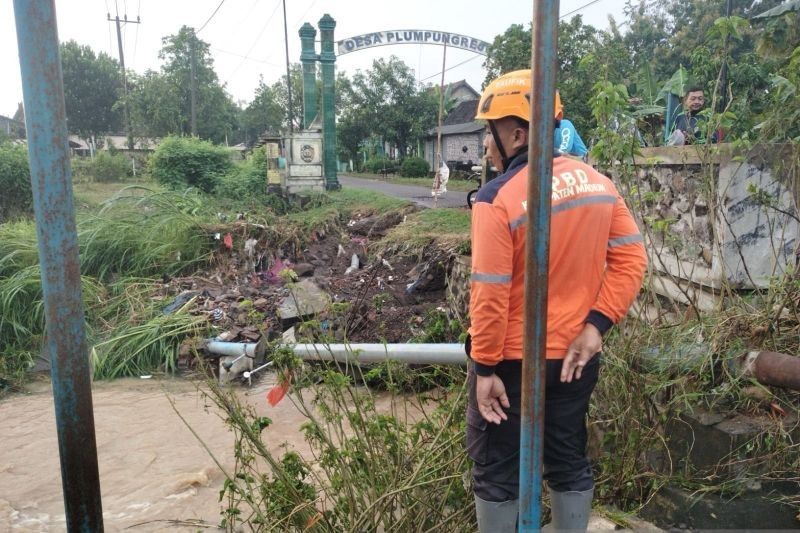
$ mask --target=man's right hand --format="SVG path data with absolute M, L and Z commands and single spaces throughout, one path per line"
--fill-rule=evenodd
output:
M 499 424 L 508 418 L 502 407 L 509 408 L 510 405 L 503 382 L 496 374 L 489 376 L 476 375 L 476 397 L 478 410 L 484 419 L 489 423 Z

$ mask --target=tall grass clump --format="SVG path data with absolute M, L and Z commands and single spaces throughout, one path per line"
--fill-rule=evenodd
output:
M 17 221 L 0 224 L 0 278 L 10 276 L 24 268 L 33 266 L 38 264 L 38 244 L 35 224 L 31 221 Z
M 9 277 L 0 278 L 0 343 L 11 343 L 44 333 L 44 304 L 41 283 L 41 272 L 37 265 L 20 270 Z M 85 308 L 95 307 L 101 299 L 104 292 L 103 287 L 91 277 L 82 276 L 82 291 Z
M 151 276 L 174 275 L 197 266 L 207 259 L 211 241 L 201 227 L 204 220 L 200 215 L 202 203 L 198 196 L 188 191 L 184 193 L 168 192 L 154 193 L 143 196 L 120 196 L 108 203 L 96 214 L 83 217 L 78 223 L 82 273 L 107 281 L 112 275 L 135 276 Z
M 185 338 L 199 336 L 207 329 L 207 321 L 205 317 L 188 314 L 188 305 L 173 314 L 157 314 L 152 318 L 139 324 L 123 324 L 111 333 L 107 339 L 95 344 L 91 352 L 93 370 L 95 379 L 109 379 L 147 374 L 157 371 L 171 373 L 176 372 L 180 344 Z
M 190 187 L 194 187 L 208 193 L 213 192 L 223 176 L 229 172 L 232 166 L 229 150 L 206 141 L 191 137 L 170 136 L 164 139 L 150 159 L 148 168 L 150 173 L 157 182 L 169 188 L 180 190 Z
M 98 151 L 93 159 L 85 157 L 76 157 L 71 160 L 71 167 L 73 174 L 73 178 L 77 181 L 87 181 L 105 183 L 123 181 L 129 178 L 133 175 L 133 168 L 130 160 L 125 156 L 119 153 L 114 153 L 107 151 Z
M 7 386 L 1 386 L 4 382 L 13 387 L 23 382 L 26 374 L 33 366 L 35 360 L 40 352 L 45 330 L 44 302 L 41 286 L 41 274 L 38 265 L 24 267 L 8 276 L 0 276 L 0 393 Z M 90 277 L 82 277 L 82 292 L 85 308 L 89 310 L 88 316 L 93 316 L 92 309 L 96 309 L 103 298 L 104 290 L 102 286 Z
M 211 384 L 211 396 L 224 413 L 236 439 L 234 468 L 227 475 L 220 498 L 224 503 L 222 526 L 228 530 L 337 532 L 342 531 L 466 531 L 476 529 L 471 492 L 465 484 L 469 461 L 463 447 L 463 416 L 466 394 L 463 382 L 419 396 L 401 395 L 394 392 L 374 393 L 364 386 L 365 378 L 358 367 L 345 368 L 335 364 L 311 367 L 303 364 L 287 350 L 275 354 L 275 361 L 280 373 L 292 382 L 291 401 L 306 419 L 301 429 L 311 452 L 287 448 L 273 452 L 281 436 L 271 432 L 269 419 L 242 405 L 235 394 Z
M 224 197 L 235 199 L 244 199 L 265 196 L 267 189 L 267 160 L 265 147 L 258 147 L 244 161 L 235 163 L 231 170 L 220 179 L 215 192 Z
M 27 149 L 23 146 L 18 146 L 5 142 L 0 142 L 0 223 L 19 217 L 28 216 L 32 213 L 32 196 Z

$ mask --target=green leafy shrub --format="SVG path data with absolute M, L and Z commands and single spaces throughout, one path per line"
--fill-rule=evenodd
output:
M 27 151 L 24 147 L 0 143 L 0 224 L 8 219 L 31 214 L 32 209 L 32 196 Z
M 130 162 L 127 157 L 121 154 L 101 151 L 96 153 L 94 159 L 84 158 L 73 158 L 72 163 L 73 176 L 77 179 L 83 181 L 106 182 L 124 181 L 132 175 L 132 167 Z
M 404 177 L 426 177 L 429 171 L 429 167 L 428 163 L 425 159 L 417 157 L 408 157 L 401 163 L 400 174 Z
M 219 196 L 238 199 L 264 195 L 266 191 L 267 181 L 267 159 L 265 149 L 261 147 L 254 150 L 252 154 L 244 161 L 235 165 L 232 170 L 220 179 L 216 191 Z
M 369 172 L 376 173 L 395 173 L 397 170 L 396 162 L 384 157 L 376 157 L 367 161 L 366 168 Z
M 222 147 L 215 146 L 209 142 L 195 138 L 171 136 L 166 138 L 157 148 L 149 163 L 150 174 L 162 185 L 175 189 L 182 189 L 188 187 L 195 187 L 205 192 L 213 192 L 222 177 L 230 171 L 232 164 L 228 150 Z

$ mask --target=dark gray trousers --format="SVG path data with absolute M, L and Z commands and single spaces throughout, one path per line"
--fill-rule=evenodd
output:
M 560 492 L 590 490 L 594 485 L 592 471 L 586 452 L 587 437 L 586 420 L 590 397 L 599 377 L 600 353 L 587 362 L 580 379 L 567 383 L 560 383 L 562 360 L 548 360 L 546 367 L 546 385 L 543 476 L 551 489 Z M 467 451 L 473 462 L 474 493 L 485 501 L 499 502 L 518 499 L 521 383 L 521 361 L 504 361 L 497 365 L 495 372 L 504 382 L 511 406 L 505 411 L 509 418 L 498 425 L 487 423 L 478 412 L 475 397 L 475 374 L 471 365 L 468 374 L 469 399 L 467 410 Z

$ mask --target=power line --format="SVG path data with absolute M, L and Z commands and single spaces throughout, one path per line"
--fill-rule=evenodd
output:
M 273 11 L 264 24 L 261 29 L 257 37 L 245 55 L 242 60 L 233 71 L 231 74 L 226 77 L 226 82 L 230 80 L 242 66 L 246 60 L 250 59 L 250 55 L 253 50 L 256 46 L 260 40 L 262 36 L 281 4 L 281 0 L 278 0 Z
M 306 16 L 311 10 L 314 6 L 318 0 L 314 0 L 304 14 L 302 15 L 295 21 L 294 26 L 297 26 L 302 19 L 306 17 Z
M 480 57 L 479 55 L 475 55 L 468 59 L 451 66 L 445 69 L 444 72 L 448 71 L 458 67 L 476 59 Z M 439 71 L 434 74 L 424 78 L 420 79 L 419 82 L 420 83 L 429 79 L 441 75 L 443 72 Z
M 135 65 L 136 61 L 136 53 L 138 42 L 139 25 L 137 25 L 136 28 L 133 57 L 133 62 Z M 137 20 L 140 20 L 140 16 L 141 0 L 139 0 L 137 8 Z
M 593 0 L 589 2 L 563 15 L 559 17 L 559 19 L 563 19 L 584 9 L 588 7 L 601 1 L 602 0 Z
M 214 17 L 217 13 L 223 4 L 224 4 L 225 0 L 221 0 L 211 15 L 205 22 L 197 31 L 196 29 L 195 35 L 202 31 Z
M 111 29 L 110 25 L 106 25 L 108 26 L 109 40 L 109 54 L 113 56 L 113 45 Z M 108 4 L 108 0 L 105 0 L 105 2 L 107 13 L 107 15 L 110 19 L 110 10 Z
M 265 59 L 261 59 L 249 57 L 244 55 L 226 50 L 221 49 L 214 47 L 210 48 L 217 52 L 218 52 L 251 61 L 266 64 L 272 66 L 283 66 L 283 65 L 271 62 Z

